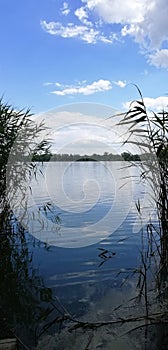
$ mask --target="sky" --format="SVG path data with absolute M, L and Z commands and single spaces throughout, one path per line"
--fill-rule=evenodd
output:
M 90 147 L 94 140 L 99 143 L 107 142 L 102 140 L 103 131 L 96 133 L 97 138 L 93 137 L 94 132 L 95 114 L 92 109 L 97 110 L 97 121 L 104 117 L 108 117 L 114 110 L 122 111 L 127 109 L 130 101 L 139 97 L 138 93 L 133 84 L 137 85 L 141 90 L 148 108 L 158 111 L 168 104 L 168 23 L 167 19 L 168 7 L 168 0 L 78 0 L 74 1 L 48 0 L 32 0 L 26 1 L 12 0 L 1 0 L 0 23 L 1 35 L 0 58 L 0 96 L 4 96 L 4 100 L 8 102 L 18 109 L 31 108 L 32 114 L 43 114 L 45 119 L 49 121 L 48 111 L 56 111 L 50 113 L 54 121 L 60 112 L 62 117 L 58 136 L 64 135 L 64 141 L 56 147 L 60 149 L 66 145 L 90 142 Z M 70 133 L 76 122 L 76 136 L 68 140 Z M 102 105 L 100 117 L 98 104 Z M 90 130 L 84 138 L 85 129 Z M 54 136 L 58 135 L 58 130 L 54 130 Z M 87 127 L 83 128 L 83 123 L 87 123 Z M 57 122 L 53 127 L 58 128 Z M 83 148 L 77 147 L 79 152 Z M 107 112 L 106 105 L 109 109 Z

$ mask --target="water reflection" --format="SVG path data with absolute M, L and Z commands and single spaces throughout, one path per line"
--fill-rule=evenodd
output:
M 54 163 L 50 162 L 44 166 L 42 176 L 32 183 L 32 194 L 29 198 L 28 211 L 21 221 L 25 228 L 21 227 L 17 222 L 10 222 L 5 228 L 9 234 L 4 238 L 2 231 L 1 253 L 1 273 L 4 277 L 1 286 L 2 304 L 12 319 L 12 323 L 21 328 L 26 338 L 30 334 L 39 335 L 46 323 L 54 319 L 54 313 L 59 314 L 56 306 L 57 300 L 73 315 L 80 317 L 88 313 L 92 306 L 110 292 L 118 293 L 131 270 L 139 265 L 139 257 L 140 235 L 132 233 L 136 218 L 135 199 L 144 196 L 144 187 L 140 186 L 133 189 L 133 182 L 125 184 L 128 169 L 123 168 L 123 164 L 117 163 Z M 20 219 L 21 208 L 17 208 L 15 197 L 12 204 L 16 215 Z M 49 211 L 43 208 L 50 202 L 51 206 Z M 61 224 L 56 220 L 57 215 L 61 218 Z M 56 325 L 50 328 L 51 332 L 56 330 Z M 127 286 L 129 290 L 133 287 L 130 282 Z M 122 294 L 125 298 L 125 289 Z
M 103 163 L 91 162 L 83 163 L 79 162 L 73 163 L 56 163 L 48 162 L 43 169 L 44 176 L 39 179 L 38 183 L 32 183 L 33 191 L 33 196 L 29 196 L 28 204 L 29 210 L 26 216 L 22 217 L 22 212 L 14 198 L 12 204 L 15 214 L 25 227 L 38 239 L 50 245 L 54 245 L 60 247 L 75 248 L 84 247 L 98 242 L 103 240 L 117 230 L 132 211 L 135 205 L 132 191 L 133 181 L 128 181 L 125 179 L 130 178 L 130 169 L 122 163 L 118 162 L 107 162 Z M 49 201 L 52 205 L 53 212 L 60 217 L 61 223 L 59 231 L 57 223 L 53 219 L 51 212 L 46 215 L 46 212 L 39 212 L 39 206 L 43 203 L 48 203 Z
M 0 286 L 0 305 L 12 329 L 14 329 L 14 333 L 21 338 L 21 340 L 31 346 L 35 345 L 37 332 L 41 325 L 42 321 L 46 320 L 51 308 L 52 294 L 52 290 L 44 285 L 42 277 L 38 274 L 38 270 L 33 265 L 33 254 L 28 243 L 28 235 L 25 231 L 15 219 L 10 212 L 6 213 L 5 221 L 1 222 L 0 235 L 0 273 L 1 277 Z

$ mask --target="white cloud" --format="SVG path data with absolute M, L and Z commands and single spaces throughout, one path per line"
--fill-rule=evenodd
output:
M 82 0 L 83 3 L 85 3 L 87 8 L 94 11 L 102 18 L 104 22 L 111 23 L 138 23 L 142 21 L 143 21 L 144 16 L 145 12 L 145 5 L 147 2 L 147 0 L 124 0 L 126 1 L 120 0 L 105 0 L 107 1 L 101 0 Z
M 142 52 L 150 55 L 150 63 L 158 67 L 167 68 L 167 52 L 162 50 L 168 42 L 168 23 L 167 19 L 168 7 L 168 0 L 151 0 L 153 1 L 145 0 L 106 0 L 82 0 L 88 14 L 94 12 L 100 19 L 103 23 L 114 24 L 121 24 L 121 37 L 131 36 L 145 51 Z
M 44 81 L 43 86 L 54 86 L 52 85 L 59 87 L 63 86 L 58 82 L 45 82 Z
M 88 15 L 85 8 L 83 7 L 76 9 L 75 13 L 74 13 L 75 15 L 79 20 L 80 21 L 84 24 L 90 26 L 92 26 L 92 22 L 90 21 L 88 21 Z
M 162 43 L 168 39 L 168 27 L 167 22 L 168 4 L 167 0 L 156 0 L 152 1 L 153 5 L 147 12 L 143 23 L 144 33 L 149 39 L 150 43 L 150 46 L 155 49 L 157 49 L 161 47 Z
M 76 9 L 75 14 L 81 22 L 82 20 L 83 22 L 83 20 L 88 18 L 88 16 L 84 8 L 85 7 L 81 7 L 81 8 Z
M 98 41 L 105 42 L 106 39 L 106 43 L 112 43 L 114 39 L 112 36 L 106 37 L 101 34 L 98 30 L 95 30 L 84 25 L 74 25 L 73 23 L 69 23 L 65 26 L 64 26 L 59 22 L 51 22 L 47 23 L 44 19 L 44 21 L 41 21 L 41 27 L 47 32 L 52 35 L 64 37 L 62 38 L 78 38 L 90 44 L 94 44 L 98 42 Z
M 86 7 L 90 11 L 94 11 L 105 23 L 109 23 L 113 24 L 116 23 L 122 25 L 121 33 L 123 36 L 130 35 L 138 42 L 142 44 L 145 42 L 153 48 L 159 48 L 164 41 L 168 39 L 168 27 L 167 22 L 168 4 L 167 0 L 151 0 L 153 1 L 145 0 L 124 0 L 82 0 Z
M 58 82 L 53 83 L 56 85 L 54 86 L 61 87 L 61 84 Z
M 94 94 L 94 93 L 107 91 L 112 89 L 112 86 L 110 81 L 108 80 L 101 79 L 99 80 L 87 85 L 81 86 L 81 84 L 80 84 L 77 86 L 68 86 L 62 89 L 52 91 L 52 93 L 58 95 L 58 96 L 73 95 L 79 94 L 88 95 Z
M 116 33 L 112 33 L 108 36 L 110 37 L 108 37 L 104 35 L 100 35 L 99 37 L 100 41 L 104 42 L 106 44 L 107 42 L 107 44 L 109 43 L 110 44 L 114 42 L 115 41 L 119 41 L 119 39 Z
M 117 80 L 119 81 L 114 81 L 114 84 L 122 88 L 124 88 L 127 84 L 127 82 L 125 81 Z
M 168 10 L 168 4 L 167 0 L 153 0 L 152 2 L 146 1 L 142 1 L 144 4 L 143 9 L 141 13 L 143 18 L 141 22 L 135 21 L 134 23 L 130 22 L 125 23 L 125 26 L 123 27 L 121 32 L 123 36 L 129 35 L 136 39 L 134 40 L 144 46 L 146 50 L 159 49 L 166 40 L 167 42 L 168 36 L 167 16 Z
M 70 13 L 70 9 L 69 8 L 68 3 L 64 2 L 63 5 L 62 9 L 61 10 L 62 15 L 66 16 Z
M 160 96 L 156 98 L 144 97 L 144 102 L 147 108 L 154 111 L 162 111 L 162 109 L 167 107 L 168 105 L 168 96 Z M 128 110 L 130 106 L 131 101 L 126 101 L 128 102 L 123 103 L 123 107 Z
M 44 81 L 43 86 L 50 86 L 54 84 L 50 82 L 49 82 L 45 82 Z
M 138 43 L 143 50 L 142 53 L 146 55 L 149 63 L 159 67 L 167 68 L 167 50 L 166 45 L 168 42 L 168 26 L 167 22 L 168 4 L 168 0 L 124 0 L 81 0 L 83 6 L 77 7 L 74 11 L 75 18 L 79 20 L 80 24 L 72 23 L 63 24 L 57 21 L 51 22 L 41 21 L 41 27 L 51 35 L 60 36 L 64 38 L 77 38 L 91 44 L 96 44 L 98 41 L 106 44 L 111 44 L 115 41 L 122 40 L 128 36 L 132 37 L 134 41 Z M 62 14 L 67 15 L 70 11 L 67 2 L 63 2 Z M 118 24 L 116 32 L 109 33 L 110 25 L 114 24 Z
M 45 86 L 50 86 L 57 87 L 57 90 L 52 91 L 52 93 L 57 95 L 59 96 L 72 95 L 81 94 L 86 95 L 90 95 L 95 93 L 98 92 L 111 90 L 113 88 L 112 83 L 117 86 L 121 88 L 124 88 L 127 84 L 126 80 L 111 81 L 104 79 L 100 79 L 96 81 L 95 81 L 88 85 L 86 80 L 81 81 L 77 81 L 76 85 L 72 85 L 62 84 L 59 82 L 47 82 L 42 85 Z
M 128 35 L 133 36 L 135 39 L 135 41 L 144 45 L 145 45 L 145 41 L 144 39 L 145 35 L 144 30 L 140 25 L 136 24 L 129 24 L 131 25 L 126 25 L 121 29 L 121 33 L 123 37 L 124 37 Z
M 160 49 L 162 50 L 157 50 L 157 51 L 149 55 L 149 63 L 157 67 L 168 68 L 168 49 Z
M 58 151 L 58 153 L 79 153 L 81 154 L 104 153 L 104 151 L 117 152 L 123 141 L 122 134 L 118 132 L 118 127 L 116 130 L 116 119 L 110 119 L 106 116 L 111 116 L 117 112 L 111 107 L 99 104 L 80 104 L 72 104 L 64 106 L 63 107 L 46 112 L 41 115 L 36 116 L 36 121 L 38 124 L 41 120 L 45 120 L 45 124 L 48 129 L 44 131 L 44 135 L 49 132 L 49 136 L 52 141 L 54 151 Z
M 150 98 L 148 97 L 144 98 L 145 106 L 146 104 L 147 108 L 154 110 L 160 111 L 164 108 L 168 106 L 168 97 L 166 96 L 160 96 L 156 98 Z

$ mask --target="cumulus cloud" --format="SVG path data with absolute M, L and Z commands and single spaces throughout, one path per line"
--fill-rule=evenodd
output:
M 126 1 L 120 0 L 105 0 L 107 1 L 101 0 L 82 0 L 82 2 L 86 4 L 86 7 L 90 10 L 94 10 L 103 20 L 104 21 L 108 23 L 138 23 L 144 20 L 143 19 L 143 18 L 145 11 L 144 5 L 147 3 L 147 0 L 124 0 Z
M 59 96 L 72 95 L 80 94 L 87 95 L 95 94 L 94 93 L 107 91 L 112 89 L 112 85 L 110 81 L 108 80 L 101 79 L 99 80 L 94 82 L 90 84 L 81 86 L 81 84 L 80 84 L 77 86 L 69 86 L 63 87 L 62 89 L 58 89 L 51 92 Z
M 167 53 L 162 46 L 168 43 L 168 27 L 167 22 L 168 4 L 167 0 L 151 0 L 153 1 L 145 0 L 106 0 L 82 0 L 83 3 L 88 11 L 93 11 L 98 15 L 104 23 L 113 24 L 121 24 L 121 37 L 131 36 L 145 51 L 146 54 L 151 54 L 150 59 L 150 63 L 158 67 L 167 68 Z
M 116 23 L 122 25 L 121 33 L 123 36 L 130 35 L 138 42 L 143 44 L 149 45 L 153 48 L 159 48 L 164 41 L 167 41 L 168 35 L 167 17 L 168 9 L 168 4 L 167 0 L 154 0 L 150 2 L 147 0 L 124 0 L 82 0 L 88 10 L 92 11 L 96 11 L 97 15 L 101 17 L 104 22 L 113 24 Z
M 58 21 L 49 22 L 41 21 L 42 28 L 51 35 L 60 36 L 64 38 L 77 38 L 89 44 L 95 44 L 99 42 L 106 44 L 111 44 L 119 40 L 121 41 L 128 36 L 133 38 L 134 41 L 138 43 L 143 50 L 141 52 L 146 55 L 149 63 L 157 67 L 167 68 L 167 50 L 166 46 L 168 43 L 168 27 L 167 22 L 168 4 L 168 0 L 133 0 L 135 1 L 129 0 L 81 0 L 83 6 L 77 7 L 74 11 L 74 23 L 69 23 L 64 24 Z M 68 15 L 70 11 L 67 2 L 64 2 L 61 10 L 63 15 Z M 115 32 L 110 29 L 117 28 Z M 119 25 L 114 27 L 114 24 Z
M 167 41 L 168 37 L 167 15 L 168 11 L 168 4 L 167 0 L 154 0 L 149 7 L 145 15 L 144 20 L 142 24 L 142 27 L 144 31 L 144 36 L 146 36 L 149 40 L 150 47 L 154 49 L 159 49 L 164 41 Z
M 168 96 L 160 96 L 156 98 L 144 97 L 144 102 L 147 108 L 151 110 L 157 111 L 161 111 L 162 109 L 167 107 L 168 105 Z M 128 102 L 123 103 L 123 107 L 128 110 L 128 109 L 130 106 L 131 101 L 126 101 Z
M 168 68 L 168 49 L 160 49 L 162 50 L 157 50 L 157 51 L 149 55 L 149 63 L 157 67 L 166 68 Z

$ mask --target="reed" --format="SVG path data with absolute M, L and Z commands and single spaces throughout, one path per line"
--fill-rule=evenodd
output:
M 146 181 L 150 187 L 157 211 L 158 226 L 150 221 L 147 225 L 146 228 L 148 239 L 150 235 L 150 244 L 148 244 L 148 250 L 154 244 L 159 258 L 160 264 L 157 279 L 160 291 L 167 284 L 168 268 L 168 111 L 163 109 L 161 112 L 148 111 L 145 104 L 142 94 L 139 88 L 135 85 L 140 97 L 138 100 L 132 101 L 128 110 L 124 115 L 122 113 L 122 118 L 118 125 L 126 127 L 125 139 L 124 144 L 135 145 L 135 147 L 139 149 L 140 154 L 144 153 L 147 155 L 138 164 L 141 170 L 140 177 L 142 181 Z

